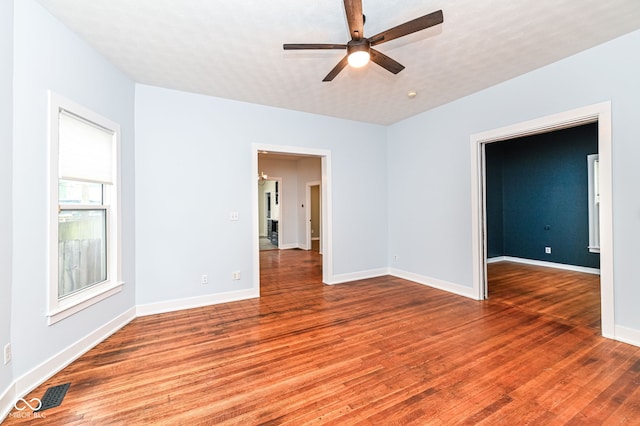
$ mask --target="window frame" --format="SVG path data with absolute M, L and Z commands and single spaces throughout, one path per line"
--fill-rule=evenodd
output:
M 47 313 L 48 325 L 51 325 L 107 298 L 120 292 L 124 284 L 121 278 L 121 215 L 120 202 L 121 198 L 120 181 L 120 125 L 69 99 L 50 91 L 48 91 L 48 146 L 49 168 L 48 175 L 49 181 L 48 226 L 48 266 L 49 276 L 47 288 Z M 107 205 L 106 234 L 107 280 L 77 291 L 61 298 L 58 297 L 58 220 L 59 209 L 63 207 L 59 202 L 59 115 L 63 110 L 93 124 L 113 132 L 113 153 L 112 157 L 113 181 L 111 185 L 103 185 L 103 205 Z M 77 210 L 90 206 L 64 204 L 64 209 Z M 101 209 L 96 204 L 90 207 Z

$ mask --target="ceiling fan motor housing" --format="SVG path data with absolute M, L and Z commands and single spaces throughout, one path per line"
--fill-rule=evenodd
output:
M 364 38 L 363 39 L 357 40 L 352 40 L 347 43 L 347 54 L 349 55 L 355 52 L 363 51 L 369 53 L 370 49 L 370 42 L 368 39 Z

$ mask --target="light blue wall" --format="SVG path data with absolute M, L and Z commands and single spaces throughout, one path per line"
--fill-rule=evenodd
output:
M 13 346 L 13 372 L 15 377 L 20 377 L 43 362 L 134 306 L 134 182 L 133 164 L 134 108 L 134 84 L 33 0 L 15 1 L 14 40 L 14 67 L 13 222 L 13 272 L 11 334 Z M 47 233 L 48 190 L 47 125 L 47 92 L 48 88 L 121 124 L 122 133 L 122 212 L 123 216 L 122 233 L 122 268 L 125 285 L 123 292 L 49 327 L 46 319 L 48 274 Z
M 0 210 L 0 396 L 12 381 L 12 363 L 5 366 L 2 357 L 2 350 L 5 344 L 11 341 L 10 326 L 11 313 L 12 253 L 12 143 L 13 95 L 12 91 L 13 59 L 13 0 L 0 0 L 0 198 L 2 202 Z
M 137 303 L 142 304 L 250 288 L 252 284 L 252 245 L 254 240 L 251 196 L 257 170 L 252 170 L 251 143 L 293 146 L 329 150 L 332 154 L 333 208 L 333 248 L 334 274 L 356 273 L 386 267 L 386 234 L 378 232 L 386 222 L 386 209 L 372 209 L 376 202 L 383 207 L 386 199 L 385 127 L 146 86 L 138 84 L 136 92 L 136 231 Z M 233 270 L 242 270 L 242 281 L 230 281 Z M 229 211 L 239 211 L 239 222 L 229 222 Z M 200 285 L 200 274 L 209 275 L 209 286 Z
M 470 135 L 524 121 L 610 100 L 612 104 L 613 193 L 615 317 L 616 324 L 640 331 L 640 312 L 637 308 L 640 298 L 640 270 L 636 267 L 640 255 L 640 199 L 637 188 L 640 177 L 640 79 L 640 32 L 637 31 L 587 51 L 391 126 L 388 131 L 389 185 L 389 262 L 399 269 L 465 286 L 472 287 L 471 222 L 471 168 Z M 401 256 L 396 263 L 390 260 L 395 253 Z
M 298 242 L 298 219 L 297 215 L 298 199 L 298 178 L 297 161 L 289 160 L 275 160 L 267 158 L 268 159 L 260 159 L 258 165 L 258 170 L 273 178 L 277 177 L 281 179 L 280 185 L 278 190 L 279 194 L 279 201 L 278 205 L 272 204 L 272 211 L 277 212 L 277 215 L 271 217 L 279 219 L 278 228 L 279 236 L 283 247 L 297 246 Z M 271 203 L 276 203 L 273 199 Z M 275 184 L 272 188 L 275 190 Z M 265 204 L 263 198 L 262 203 Z

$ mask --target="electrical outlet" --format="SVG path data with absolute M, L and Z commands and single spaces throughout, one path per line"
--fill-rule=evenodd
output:
M 208 276 L 206 275 L 202 275 L 201 278 L 201 284 L 208 284 Z
M 545 247 L 545 253 L 547 254 L 551 254 L 551 247 L 547 247 L 549 246 Z
M 11 360 L 11 345 L 12 344 L 8 343 L 4 346 L 4 362 L 5 366 L 7 363 L 8 365 Z
M 232 273 L 232 280 L 240 280 L 241 278 L 241 272 L 239 271 L 235 271 L 233 272 Z

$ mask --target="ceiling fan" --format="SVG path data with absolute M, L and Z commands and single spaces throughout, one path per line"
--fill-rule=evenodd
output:
M 347 54 L 329 73 L 323 80 L 325 82 L 332 81 L 347 64 L 353 67 L 360 67 L 366 65 L 370 60 L 394 74 L 401 72 L 405 67 L 396 61 L 373 48 L 373 46 L 443 23 L 443 12 L 439 10 L 399 25 L 368 38 L 364 37 L 363 28 L 365 21 L 365 17 L 362 12 L 362 0 L 344 0 L 344 3 L 351 39 L 347 44 L 283 44 L 284 50 L 347 49 Z

